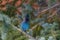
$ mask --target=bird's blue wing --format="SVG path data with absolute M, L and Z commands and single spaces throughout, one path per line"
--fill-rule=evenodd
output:
M 22 22 L 21 25 L 22 30 L 25 31 L 29 29 L 29 23 Z

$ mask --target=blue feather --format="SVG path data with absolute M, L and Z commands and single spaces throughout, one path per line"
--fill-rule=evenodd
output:
M 22 21 L 21 26 L 21 27 L 23 31 L 27 31 L 28 30 L 30 26 L 29 21 L 29 15 L 26 15 L 24 20 Z
M 22 21 L 21 26 L 22 30 L 25 31 L 29 29 L 29 23 L 23 22 Z

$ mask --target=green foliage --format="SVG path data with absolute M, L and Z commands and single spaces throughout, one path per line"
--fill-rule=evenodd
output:
M 2 12 L 10 17 L 14 17 L 16 13 L 15 14 L 16 9 L 17 8 L 12 5 L 8 4 L 5 6 L 7 7 L 6 11 L 2 11 Z
M 2 40 L 17 40 L 20 39 L 23 40 L 23 39 L 25 40 L 27 38 L 22 35 L 21 34 L 20 32 L 15 29 L 9 23 L 11 23 L 11 19 L 7 15 L 4 15 L 4 14 L 0 14 L 0 16 L 1 16 L 0 18 L 1 19 L 1 17 L 2 17 L 3 20 L 0 20 L 1 23 L 0 23 L 0 33 L 1 33 L 1 36 L 0 37 L 2 37 Z M 2 23 L 1 21 L 3 21 Z M 2 16 L 1 15 L 2 15 Z M 21 36 L 22 36 L 22 37 Z
M 38 14 L 38 11 L 36 13 L 35 10 L 32 8 L 33 3 L 35 3 L 36 2 L 36 0 L 34 0 L 32 1 L 32 0 L 30 0 L 30 4 L 27 4 L 27 3 L 23 3 L 25 0 L 22 0 L 22 4 L 19 7 L 21 7 L 23 9 L 21 10 L 22 16 L 21 17 L 22 17 L 22 19 L 25 17 L 26 14 L 29 14 L 30 15 L 30 22 L 33 22 L 31 23 L 31 27 L 30 28 L 32 28 L 32 26 L 36 25 L 37 23 L 40 23 L 40 25 L 39 25 L 34 29 L 31 32 L 32 35 L 30 35 L 36 38 L 38 36 L 42 37 L 43 36 L 47 38 L 52 35 L 53 37 L 56 38 L 57 40 L 60 40 L 60 18 L 58 17 L 58 15 L 56 15 L 53 17 L 53 21 L 52 20 L 50 20 L 50 22 L 49 23 L 47 22 L 48 19 L 47 18 L 48 16 L 51 16 L 49 15 L 49 12 L 45 14 L 42 13 L 41 18 L 38 18 L 38 17 L 34 16 L 34 13 L 33 12 L 35 12 L 36 14 Z M 25 37 L 25 35 L 23 35 L 22 33 L 14 28 L 10 24 L 14 25 L 14 26 L 18 26 L 20 24 L 20 20 L 22 22 L 19 18 L 16 18 L 15 14 L 16 15 L 17 7 L 15 7 L 15 4 L 18 0 L 14 0 L 12 5 L 9 4 L 8 3 L 6 5 L 7 8 L 6 11 L 0 11 L 0 40 L 28 40 L 28 38 Z M 51 0 L 48 2 L 48 7 L 50 7 L 56 3 L 56 0 Z M 41 11 L 39 10 L 39 11 Z M 51 19 L 49 18 L 49 19 Z M 37 0 L 38 1 L 38 0 Z M 49 11 L 49 10 L 48 10 Z M 19 27 L 18 28 L 19 28 Z M 30 33 L 29 34 L 30 34 Z

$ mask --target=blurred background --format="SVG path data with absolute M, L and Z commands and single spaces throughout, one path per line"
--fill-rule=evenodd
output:
M 0 0 L 0 40 L 60 40 L 60 0 Z

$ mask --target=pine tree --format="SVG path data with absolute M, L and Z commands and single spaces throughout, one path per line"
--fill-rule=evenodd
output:
M 36 40 L 34 39 L 39 40 L 37 39 L 42 40 L 40 39 L 46 40 L 44 39 L 52 40 L 52 39 L 56 40 L 60 40 L 60 31 L 59 33 L 60 29 L 59 30 L 60 26 L 60 17 L 59 19 L 60 15 L 59 17 L 60 13 L 59 15 L 60 9 L 59 0 L 1 0 L 0 3 L 0 40 L 30 40 L 28 39 L 34 40 L 32 39 Z M 27 30 L 27 33 L 21 30 L 19 29 L 21 28 L 19 28 L 22 21 L 26 14 L 29 14 L 29 18 L 30 26 L 29 30 Z M 28 37 L 30 38 L 27 38 Z

